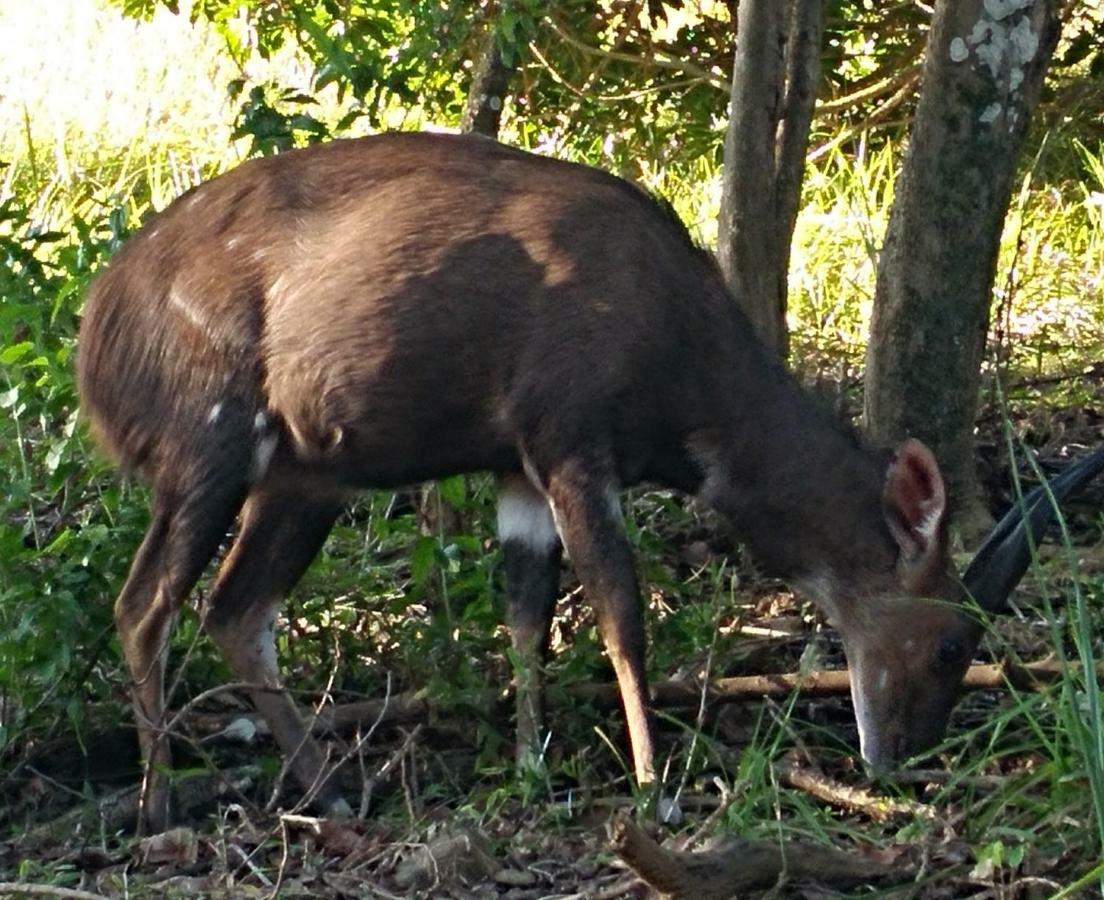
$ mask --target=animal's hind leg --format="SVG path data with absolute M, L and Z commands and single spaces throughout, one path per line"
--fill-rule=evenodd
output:
M 274 625 L 279 604 L 313 560 L 344 504 L 337 498 L 310 498 L 263 487 L 249 496 L 244 508 L 240 532 L 223 565 L 209 599 L 204 624 L 240 681 L 265 687 L 250 692 L 254 703 L 268 724 L 303 789 L 314 793 L 317 804 L 327 813 L 345 815 L 352 813 L 335 783 L 328 779 L 323 752 L 311 735 L 293 700 L 283 691 L 275 652 Z
M 507 476 L 500 480 L 498 507 L 498 531 L 503 550 L 506 575 L 506 589 L 511 637 L 516 659 L 517 761 L 520 768 L 529 767 L 540 760 L 543 720 L 543 666 L 546 660 L 550 631 L 559 584 L 559 572 L 562 548 L 547 499 L 524 476 Z
M 139 831 L 161 832 L 168 826 L 170 791 L 167 772 L 172 763 L 167 738 L 162 734 L 164 711 L 164 671 L 168 644 L 175 615 L 232 524 L 244 494 L 244 483 L 225 480 L 203 479 L 186 495 L 170 489 L 155 490 L 151 522 L 114 608 L 114 617 L 133 684 L 132 693 L 141 750 L 146 767 L 145 791 L 139 817 Z

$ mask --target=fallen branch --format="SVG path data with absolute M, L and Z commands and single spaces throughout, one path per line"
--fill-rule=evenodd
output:
M 0 882 L 0 897 L 7 896 L 39 896 L 59 898 L 66 898 L 66 900 L 103 900 L 104 895 L 56 886 L 17 882 Z
M 934 810 L 923 804 L 901 800 L 896 800 L 875 794 L 867 790 L 842 784 L 813 769 L 802 767 L 790 759 L 784 759 L 775 765 L 775 770 L 785 783 L 837 807 L 862 813 L 877 821 L 884 821 L 895 818 L 933 818 Z
M 911 878 L 916 866 L 903 849 L 879 852 L 880 859 L 807 842 L 778 842 L 758 840 L 730 839 L 707 850 L 697 852 L 675 851 L 662 847 L 625 814 L 618 814 L 610 824 L 610 848 L 644 881 L 656 891 L 676 899 L 711 900 L 731 897 L 747 890 L 772 887 L 783 877 L 790 881 L 811 881 L 841 887 L 863 885 L 889 878 L 900 880 Z
M 842 669 L 809 672 L 754 675 L 715 679 L 705 686 L 691 680 L 673 680 L 658 682 L 651 689 L 653 705 L 660 708 L 697 708 L 704 698 L 707 707 L 766 698 L 784 698 L 796 691 L 807 698 L 844 695 L 850 692 L 849 672 Z M 430 717 L 431 705 L 424 689 L 393 695 L 387 700 L 370 700 L 325 707 L 315 716 L 312 731 L 320 734 L 346 731 L 377 721 L 391 724 L 412 721 L 424 721 Z M 1024 664 L 1011 662 L 971 666 L 964 677 L 965 690 L 995 690 L 1010 684 L 1020 690 L 1036 690 L 1063 677 L 1063 666 L 1057 659 L 1048 659 Z M 257 733 L 268 735 L 267 725 L 256 712 L 194 713 L 186 718 L 199 733 L 211 735 L 222 732 L 240 720 L 247 720 L 255 726 Z M 614 708 L 620 705 L 620 694 L 616 683 L 585 683 L 572 686 L 567 691 L 576 700 L 604 708 Z M 505 693 L 497 688 L 474 693 L 466 706 L 489 713 L 506 699 Z M 1098 668 L 1098 678 L 1104 677 L 1104 662 Z M 1067 669 L 1076 672 L 1080 667 L 1071 663 Z M 307 718 L 316 714 L 311 710 L 304 713 Z

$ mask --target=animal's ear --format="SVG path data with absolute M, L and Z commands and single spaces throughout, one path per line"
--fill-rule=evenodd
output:
M 883 493 L 884 512 L 887 524 L 900 549 L 902 560 L 909 564 L 922 563 L 931 559 L 941 551 L 946 503 L 944 482 L 933 454 L 922 442 L 909 438 L 898 447 L 895 457 L 887 468 Z

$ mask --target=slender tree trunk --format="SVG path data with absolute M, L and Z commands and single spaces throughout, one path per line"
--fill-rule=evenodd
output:
M 805 155 L 818 82 L 823 15 L 823 0 L 741 0 L 738 7 L 737 38 L 729 123 L 724 146 L 724 167 L 717 256 L 731 290 L 764 342 L 782 356 L 786 356 L 788 339 L 785 317 L 790 246 L 800 198 Z
M 910 434 L 929 443 L 941 462 L 950 486 L 954 519 L 967 536 L 975 535 L 989 517 L 980 500 L 973 453 L 973 433 L 991 297 L 1001 234 L 1020 150 L 1059 32 L 1056 0 L 937 0 L 928 42 L 921 94 L 879 264 L 866 367 L 865 418 L 869 433 L 877 442 L 895 442 Z
M 476 60 L 472 79 L 461 120 L 461 130 L 466 133 L 476 133 L 495 138 L 498 134 L 503 106 L 512 70 L 504 62 L 493 28 L 488 28 L 485 35 L 484 44 Z

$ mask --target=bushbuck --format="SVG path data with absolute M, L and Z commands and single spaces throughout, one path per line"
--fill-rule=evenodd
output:
M 143 825 L 163 829 L 169 814 L 163 685 L 166 651 L 176 613 L 239 516 L 238 530 L 201 612 L 204 627 L 251 695 L 303 786 L 314 786 L 322 811 L 349 811 L 294 703 L 280 688 L 273 633 L 279 603 L 306 570 L 352 493 L 482 470 L 499 478 L 498 532 L 503 548 L 512 641 L 519 662 L 517 710 L 519 754 L 540 745 L 541 678 L 564 547 L 591 603 L 622 695 L 636 779 L 654 781 L 641 602 L 618 500 L 621 488 L 645 481 L 695 494 L 728 516 L 758 562 L 810 596 L 842 634 L 864 758 L 889 767 L 939 740 L 982 628 L 962 604 L 966 594 L 947 557 L 944 480 L 930 450 L 908 439 L 892 453 L 870 451 L 812 400 L 757 341 L 715 265 L 669 209 L 629 183 L 594 168 L 529 154 L 477 136 L 396 133 L 320 145 L 249 162 L 184 194 L 129 239 L 89 288 L 79 340 L 78 376 L 83 411 L 105 449 L 152 484 L 151 522 L 115 606 L 147 772 Z M 995 609 L 1023 570 L 1023 527 L 994 548 L 971 576 L 971 590 Z

